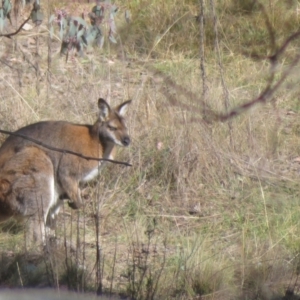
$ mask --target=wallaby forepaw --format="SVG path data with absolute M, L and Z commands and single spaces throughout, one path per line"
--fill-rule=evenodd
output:
M 70 207 L 73 209 L 77 209 L 81 206 L 77 205 L 77 203 L 72 201 L 68 201 L 69 208 Z

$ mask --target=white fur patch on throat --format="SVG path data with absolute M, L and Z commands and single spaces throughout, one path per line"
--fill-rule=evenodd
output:
M 86 182 L 89 181 L 93 180 L 99 173 L 102 167 L 103 167 L 102 165 L 104 164 L 102 164 L 93 169 L 83 177 L 82 181 Z
M 101 161 L 103 162 L 100 162 L 98 166 L 90 171 L 89 173 L 85 174 L 85 175 L 82 180 L 83 182 L 87 182 L 92 180 L 99 175 L 100 171 L 101 171 L 105 164 L 105 161 Z M 113 160 L 114 158 L 112 154 L 111 154 L 106 158 Z

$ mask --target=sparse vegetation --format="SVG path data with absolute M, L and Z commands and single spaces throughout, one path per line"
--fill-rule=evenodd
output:
M 130 148 L 119 151 L 117 160 L 132 162 L 132 167 L 109 164 L 95 183 L 83 189 L 84 208 L 79 211 L 71 211 L 66 204 L 58 217 L 56 228 L 57 240 L 49 242 L 45 253 L 32 249 L 24 250 L 25 241 L 22 228 L 17 230 L 11 223 L 2 228 L 0 236 L 0 287 L 43 286 L 118 295 L 134 299 L 299 299 L 300 208 L 299 187 L 300 138 L 299 83 L 298 64 L 289 74 L 287 79 L 266 103 L 257 105 L 226 122 L 217 122 L 206 118 L 203 112 L 202 85 L 199 55 L 199 1 L 193 0 L 139 0 L 116 2 L 120 12 L 116 14 L 117 44 L 104 43 L 103 49 L 89 49 L 82 57 L 75 55 L 67 61 L 60 54 L 61 41 L 57 31 L 50 42 L 47 24 L 21 33 L 10 39 L 0 38 L 0 116 L 0 129 L 14 130 L 30 123 L 46 119 L 62 119 L 74 122 L 93 122 L 98 96 L 106 98 L 113 105 L 130 98 L 134 100 L 128 118 L 132 141 Z M 212 6 L 216 6 L 220 54 L 224 81 L 229 92 L 229 109 L 255 98 L 265 89 L 270 76 L 270 62 L 266 57 L 272 55 L 288 37 L 299 29 L 300 2 L 290 0 L 273 0 L 249 1 L 235 0 L 213 1 L 204 1 L 206 101 L 214 111 L 225 112 L 224 91 L 217 54 Z M 45 16 L 49 16 L 57 9 L 66 9 L 77 17 L 84 11 L 88 13 L 95 4 L 82 1 L 51 1 L 42 3 Z M 299 39 L 295 39 L 278 59 L 274 73 L 278 80 L 299 52 Z M 97 254 L 95 215 L 99 212 L 100 247 Z M 131 23 L 126 23 L 122 14 L 128 9 L 131 14 Z M 15 29 L 6 23 L 7 31 Z

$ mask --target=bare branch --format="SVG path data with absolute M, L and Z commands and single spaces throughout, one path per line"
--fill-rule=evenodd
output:
M 11 39 L 11 37 L 19 33 L 23 27 L 30 19 L 31 15 L 29 15 L 29 16 L 20 26 L 15 32 L 6 34 L 0 34 L 0 37 L 6 37 Z
M 281 45 L 277 46 L 275 42 L 275 38 L 273 30 L 269 22 L 266 21 L 269 33 L 271 36 L 271 45 L 273 48 L 273 54 L 265 57 L 255 56 L 255 58 L 270 60 L 270 74 L 264 90 L 255 98 L 232 109 L 224 113 L 216 111 L 210 107 L 209 103 L 206 102 L 204 98 L 184 87 L 178 84 L 168 76 L 167 76 L 160 71 L 150 66 L 146 67 L 155 74 L 163 78 L 165 85 L 160 88 L 162 92 L 171 103 L 171 104 L 182 108 L 193 113 L 193 117 L 189 120 L 193 121 L 209 123 L 215 121 L 219 121 L 223 122 L 241 114 L 243 112 L 249 109 L 259 103 L 264 103 L 274 101 L 275 98 L 272 98 L 277 90 L 280 88 L 293 69 L 297 66 L 300 61 L 300 54 L 296 55 L 279 79 L 276 79 L 276 67 L 279 57 L 284 54 L 291 43 L 300 37 L 300 30 L 299 30 L 288 37 Z M 191 100 L 191 104 L 183 103 L 179 98 L 179 96 L 183 96 Z M 198 113 L 198 117 L 194 115 Z M 248 56 L 253 57 L 253 54 Z
M 40 141 L 27 136 L 19 133 L 13 132 L 8 131 L 0 129 L 0 133 L 4 133 L 3 134 L 16 136 L 30 141 L 34 143 L 47 149 L 65 154 L 69 154 L 74 155 L 87 160 L 102 161 L 107 161 L 112 163 L 119 164 L 127 166 L 132 166 L 130 163 L 118 161 L 110 159 L 104 158 L 99 158 L 86 156 L 80 153 L 75 152 L 70 150 L 58 148 L 47 145 Z
M 299 63 L 300 59 L 300 55 L 297 55 L 297 56 L 290 65 L 288 69 L 286 70 L 282 76 L 276 83 L 272 88 L 269 84 L 264 91 L 256 98 L 251 101 L 245 103 L 232 110 L 227 114 L 221 115 L 223 114 L 219 114 L 213 113 L 214 117 L 214 119 L 221 121 L 225 121 L 239 114 L 243 111 L 248 109 L 258 103 L 264 103 L 269 99 L 273 100 L 271 97 L 279 88 L 283 83 L 290 73 L 293 68 Z

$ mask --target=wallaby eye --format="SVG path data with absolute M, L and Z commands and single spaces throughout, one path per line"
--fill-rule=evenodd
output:
M 109 125 L 108 124 L 108 128 L 112 131 L 116 131 L 118 129 L 116 127 Z

